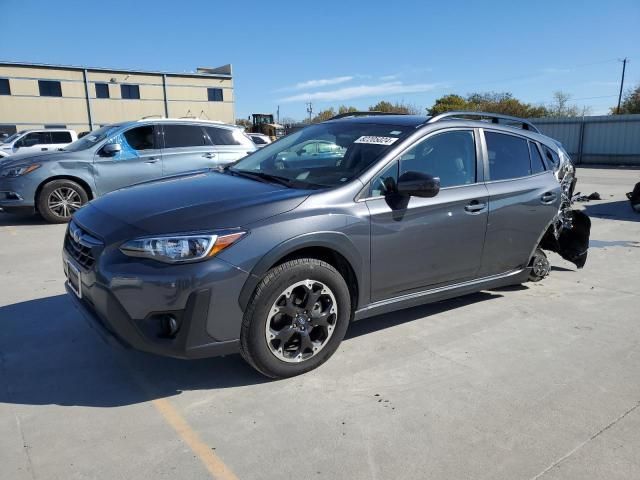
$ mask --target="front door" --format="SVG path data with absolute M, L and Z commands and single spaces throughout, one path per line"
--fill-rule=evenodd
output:
M 479 174 L 475 136 L 473 129 L 457 129 L 436 133 L 420 140 L 382 172 L 371 184 L 370 197 L 366 202 L 370 212 L 371 228 L 371 296 L 374 301 L 474 278 L 480 268 L 486 230 L 488 194 Z M 398 176 L 409 171 L 416 171 L 440 177 L 441 191 L 433 198 L 399 197 L 391 192 Z
M 108 143 L 118 143 L 121 147 L 121 151 L 114 156 L 105 156 L 101 148 L 94 158 L 93 171 L 96 187 L 99 195 L 140 182 L 156 179 L 162 177 L 162 158 L 161 151 L 158 147 L 158 136 L 157 127 L 153 125 L 142 125 L 128 130 L 115 136 Z

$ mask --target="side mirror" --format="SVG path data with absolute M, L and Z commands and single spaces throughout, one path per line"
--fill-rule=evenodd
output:
M 399 178 L 397 183 L 396 192 L 401 195 L 406 196 L 414 196 L 426 198 L 430 198 L 435 196 L 439 193 L 440 187 L 440 181 L 439 177 L 434 177 L 430 175 L 419 172 L 409 171 L 402 174 Z
M 106 144 L 102 149 L 102 156 L 112 157 L 117 155 L 118 154 L 122 151 L 122 148 L 120 144 L 116 143 L 112 143 L 110 144 Z

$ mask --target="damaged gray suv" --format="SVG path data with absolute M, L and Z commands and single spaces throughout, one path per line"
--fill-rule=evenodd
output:
M 68 292 L 85 315 L 98 329 L 128 346 L 148 352 L 182 358 L 198 358 L 239 352 L 252 366 L 269 377 L 278 378 L 300 374 L 321 365 L 338 349 L 350 322 L 387 312 L 487 289 L 543 279 L 550 269 L 544 250 L 555 251 L 581 268 L 586 260 L 590 223 L 588 216 L 569 207 L 576 175 L 566 152 L 527 121 L 498 115 L 457 112 L 428 117 L 366 113 L 350 113 L 293 133 L 253 153 L 234 164 L 206 172 L 176 176 L 106 194 L 76 212 L 66 234 L 63 253 Z M 317 143 L 316 155 L 306 154 Z

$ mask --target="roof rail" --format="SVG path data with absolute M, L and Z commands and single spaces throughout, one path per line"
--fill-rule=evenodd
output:
M 150 115 L 144 116 L 139 120 L 144 120 L 152 118 L 166 118 L 162 115 L 154 114 L 155 115 Z
M 403 113 L 388 112 L 374 111 L 358 111 L 354 112 L 348 112 L 336 115 L 328 120 L 334 120 L 349 117 L 369 116 L 374 115 L 407 115 Z
M 541 132 L 532 123 L 524 119 L 507 115 L 484 112 L 464 111 L 453 111 L 447 112 L 435 116 L 429 119 L 426 123 L 429 124 L 437 122 L 447 118 L 456 118 L 468 116 L 486 118 L 491 120 L 491 123 L 500 124 L 500 120 L 505 120 L 519 124 L 520 124 L 520 128 L 538 133 Z

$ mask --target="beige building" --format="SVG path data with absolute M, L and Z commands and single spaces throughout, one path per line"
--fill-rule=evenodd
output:
M 52 65 L 0 62 L 0 131 L 9 134 L 25 129 L 48 127 L 64 127 L 81 132 L 88 131 L 110 123 L 152 116 L 169 117 L 195 117 L 234 123 L 234 91 L 231 65 L 214 68 L 198 68 L 194 73 L 178 73 L 139 71 Z

